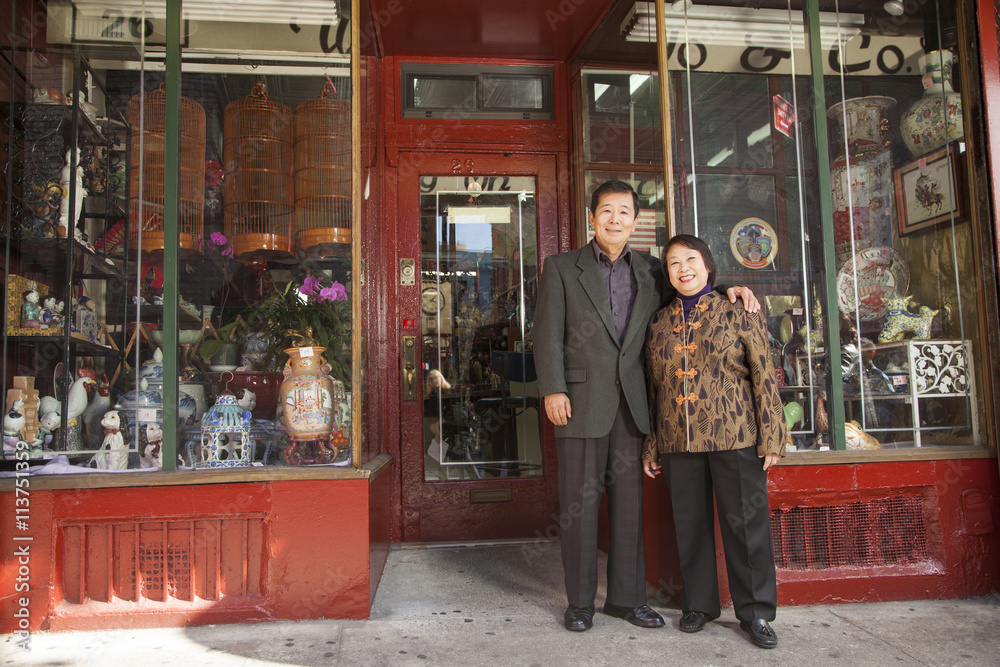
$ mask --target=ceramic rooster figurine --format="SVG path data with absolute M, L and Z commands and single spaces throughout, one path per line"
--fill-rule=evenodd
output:
M 84 441 L 88 449 L 96 449 L 101 443 L 103 439 L 103 432 L 101 428 L 101 421 L 104 415 L 112 406 L 110 395 L 110 388 L 106 374 L 102 374 L 96 381 L 96 392 L 85 409 L 81 416 L 83 435 Z
M 97 383 L 86 375 L 77 379 L 70 388 L 67 397 L 67 433 L 65 438 L 66 444 L 65 448 L 70 451 L 77 451 L 83 448 L 78 419 L 83 413 L 89 404 L 89 388 Z M 62 412 L 62 403 L 57 398 L 50 396 L 44 396 L 39 399 L 38 413 L 44 415 L 50 413 L 54 413 L 61 416 Z
M 102 419 L 101 423 L 104 428 L 105 436 L 99 452 L 93 456 L 93 461 L 97 468 L 115 470 L 126 470 L 128 466 L 128 457 L 129 453 L 120 430 L 120 419 L 118 411 L 112 410 L 106 413 Z
M 89 403 L 89 395 L 90 387 L 97 384 L 93 379 L 85 375 L 79 378 L 72 384 L 68 393 L 67 404 L 67 421 L 75 421 L 85 410 Z M 39 399 L 38 414 L 45 414 L 52 412 L 62 415 L 62 401 L 52 396 L 44 396 Z

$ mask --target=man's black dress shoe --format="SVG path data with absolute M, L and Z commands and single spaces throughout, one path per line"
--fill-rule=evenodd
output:
M 575 607 L 570 605 L 564 615 L 564 622 L 567 630 L 578 632 L 582 632 L 590 629 L 593 623 L 594 607 Z
M 604 614 L 623 619 L 636 626 L 647 628 L 655 628 L 662 627 L 666 624 L 661 616 L 647 605 L 643 605 L 633 608 L 620 606 L 606 603 L 603 610 Z
M 760 619 L 755 619 L 749 622 L 740 620 L 740 628 L 748 633 L 752 642 L 759 647 L 768 649 L 777 647 L 777 636 L 766 620 Z
M 701 612 L 692 611 L 684 614 L 680 620 L 679 624 L 679 628 L 682 632 L 693 633 L 701 631 L 710 619 L 707 615 Z

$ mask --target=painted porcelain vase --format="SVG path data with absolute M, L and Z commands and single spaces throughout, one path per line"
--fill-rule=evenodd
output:
M 951 81 L 954 56 L 950 51 L 941 50 L 924 54 L 918 59 L 925 94 L 904 113 L 901 122 L 901 132 L 904 142 L 914 157 L 922 156 L 943 146 L 949 141 L 956 141 L 964 136 L 963 114 L 961 94 L 952 90 Z
M 893 181 L 890 142 L 885 138 L 888 127 L 887 113 L 896 103 L 893 98 L 882 96 L 870 96 L 849 99 L 830 107 L 827 113 L 831 125 L 840 128 L 845 140 L 842 144 L 847 149 L 831 163 L 831 177 L 836 268 L 840 269 L 856 252 L 876 246 L 891 246 L 893 222 Z
M 343 383 L 335 382 L 328 374 L 330 367 L 322 356 L 323 347 L 300 347 L 283 350 L 289 359 L 283 371 L 285 378 L 281 385 L 279 397 L 282 410 L 282 419 L 290 440 L 303 441 L 328 438 L 334 429 L 339 406 L 335 384 L 340 384 L 340 393 L 343 393 Z

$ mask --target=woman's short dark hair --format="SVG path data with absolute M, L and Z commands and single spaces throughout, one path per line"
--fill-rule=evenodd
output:
M 678 234 L 667 241 L 663 248 L 661 256 L 661 261 L 663 265 L 664 274 L 667 275 L 666 259 L 669 252 L 674 246 L 679 246 L 695 250 L 701 253 L 703 261 L 708 271 L 708 285 L 714 286 L 715 275 L 716 271 L 716 264 L 709 246 L 701 239 L 693 235 L 685 234 Z
M 611 193 L 630 193 L 632 196 L 635 218 L 639 216 L 639 198 L 632 186 L 625 182 L 618 180 L 611 180 L 603 183 L 593 192 L 590 205 L 590 210 L 591 214 L 595 214 L 601 198 L 606 194 Z

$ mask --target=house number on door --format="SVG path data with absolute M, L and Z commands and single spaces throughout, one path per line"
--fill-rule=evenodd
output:
M 475 173 L 474 159 L 468 158 L 463 161 L 459 159 L 452 159 L 452 173 Z

